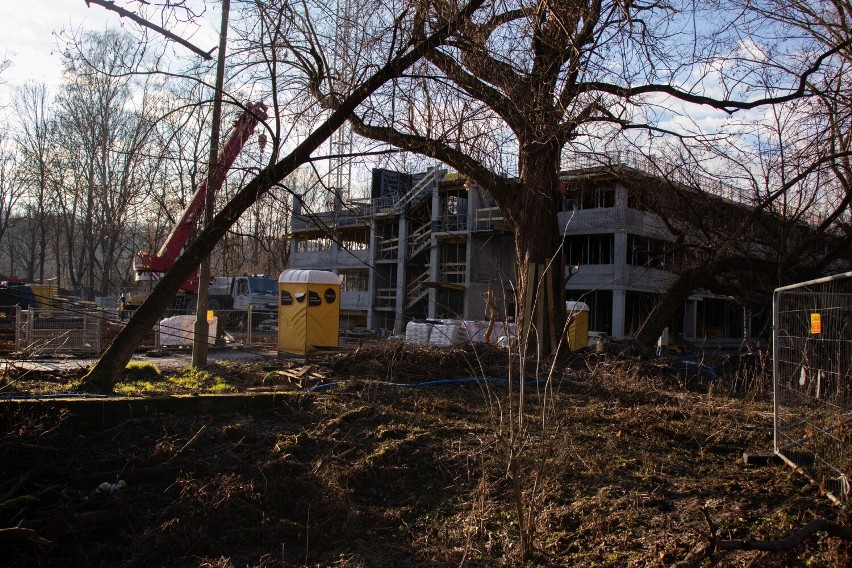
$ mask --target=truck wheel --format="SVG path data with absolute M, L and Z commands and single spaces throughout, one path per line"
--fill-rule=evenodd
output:
M 211 297 L 208 301 L 208 309 L 213 310 L 218 310 L 222 309 L 222 306 L 218 299 L 212 298 Z

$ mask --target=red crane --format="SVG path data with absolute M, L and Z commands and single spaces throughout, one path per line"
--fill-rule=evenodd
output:
M 155 281 L 171 268 L 203 215 L 208 188 L 207 177 L 205 176 L 177 223 L 156 255 L 145 252 L 141 252 L 134 257 L 133 265 L 137 280 L 142 280 L 141 276 L 146 274 Z M 229 170 L 259 122 L 267 118 L 267 108 L 263 103 L 248 104 L 242 115 L 236 120 L 230 133 L 219 152 L 211 181 L 210 191 L 214 193 L 221 187 Z M 187 292 L 197 292 L 198 280 L 196 271 L 180 288 Z M 261 149 L 266 138 L 261 134 Z

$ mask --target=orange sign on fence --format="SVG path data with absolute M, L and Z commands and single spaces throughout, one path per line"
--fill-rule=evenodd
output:
M 810 324 L 811 324 L 810 328 L 811 334 L 821 334 L 821 314 L 817 313 L 810 313 Z

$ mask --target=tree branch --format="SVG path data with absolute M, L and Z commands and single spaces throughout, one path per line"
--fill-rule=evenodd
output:
M 203 51 L 186 40 L 159 26 L 150 22 L 139 16 L 117 5 L 111 0 L 84 0 L 88 8 L 93 4 L 101 6 L 108 10 L 116 12 L 121 17 L 126 17 L 144 27 L 151 29 L 189 49 L 206 60 L 211 60 L 213 51 L 215 51 L 215 47 L 208 52 Z
M 776 540 L 738 539 L 726 540 L 719 540 L 716 544 L 716 549 L 725 551 L 740 550 L 755 550 L 771 552 L 781 552 L 790 550 L 801 544 L 806 538 L 820 531 L 824 531 L 829 535 L 843 540 L 852 542 L 852 528 L 826 519 L 822 518 L 812 521 L 789 536 Z
M 246 210 L 280 181 L 310 159 L 312 154 L 353 114 L 356 108 L 385 83 L 403 72 L 428 52 L 442 43 L 481 6 L 484 0 L 472 0 L 448 22 L 409 50 L 391 59 L 354 89 L 329 116 L 286 156 L 277 162 L 266 167 L 231 199 L 186 249 L 119 333 L 96 364 L 85 377 L 80 390 L 110 391 L 144 335 L 150 329 L 185 281 L 199 265 L 202 258 L 210 254 L 216 245 Z
M 504 119 L 508 125 L 514 129 L 525 128 L 528 122 L 522 113 L 518 112 L 517 103 L 498 90 L 484 82 L 472 74 L 466 71 L 460 63 L 451 57 L 443 53 L 436 51 L 427 55 L 427 59 L 444 73 L 455 83 L 471 96 L 487 105 Z M 517 77 L 513 73 L 511 77 Z
M 773 97 L 767 97 L 751 101 L 740 101 L 724 99 L 719 99 L 691 93 L 671 85 L 661 84 L 649 84 L 636 87 L 625 87 L 608 83 L 598 82 L 579 83 L 577 91 L 582 92 L 590 92 L 597 91 L 612 94 L 626 99 L 643 94 L 666 94 L 683 101 L 712 107 L 723 111 L 732 114 L 738 110 L 746 110 L 765 105 L 778 104 L 787 102 L 800 98 L 805 95 L 808 89 L 808 79 L 819 70 L 823 63 L 830 57 L 839 52 L 852 46 L 852 39 L 836 46 L 824 53 L 807 69 L 800 75 L 798 87 L 793 91 L 785 95 Z
M 508 196 L 516 189 L 516 185 L 510 180 L 496 174 L 482 164 L 456 148 L 432 138 L 404 133 L 390 127 L 383 127 L 366 124 L 359 116 L 353 114 L 350 120 L 353 130 L 359 134 L 375 140 L 380 140 L 404 149 L 437 159 L 468 175 L 486 188 L 496 200 L 498 197 Z

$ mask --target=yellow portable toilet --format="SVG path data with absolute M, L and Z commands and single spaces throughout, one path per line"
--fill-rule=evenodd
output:
M 338 347 L 340 311 L 340 277 L 332 272 L 315 270 L 292 270 L 284 270 L 279 277 L 278 336 L 278 351 L 304 355 L 321 347 Z
M 586 303 L 575 301 L 566 301 L 566 309 L 569 317 L 573 316 L 573 319 L 569 325 L 568 330 L 568 341 L 571 350 L 575 351 L 588 346 L 589 336 L 589 322 L 590 308 Z

